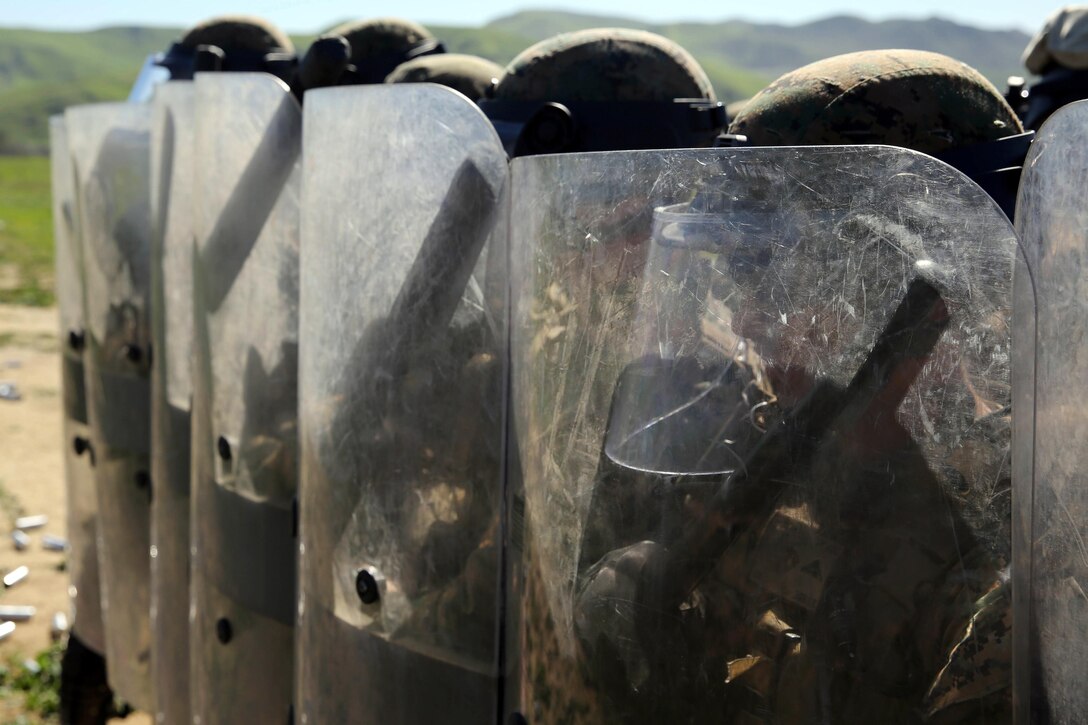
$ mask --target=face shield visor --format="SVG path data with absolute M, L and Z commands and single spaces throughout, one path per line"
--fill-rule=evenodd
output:
M 737 334 L 732 324 L 736 303 L 764 283 L 776 254 L 788 253 L 790 219 L 774 214 L 766 201 L 700 195 L 691 203 L 655 208 L 650 242 L 636 329 L 642 355 L 623 370 L 615 390 L 604 453 L 621 467 L 668 475 L 721 475 L 734 469 L 742 458 L 735 448 L 738 441 L 758 435 L 766 427 L 761 412 L 767 401 L 760 376 L 751 374 L 755 351 L 752 342 Z

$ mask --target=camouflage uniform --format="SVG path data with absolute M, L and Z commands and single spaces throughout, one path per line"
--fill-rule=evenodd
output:
M 503 72 L 502 67 L 488 60 L 474 56 L 459 54 L 440 54 L 411 60 L 402 64 L 386 77 L 385 83 L 409 83 L 428 82 L 444 85 L 460 92 L 473 101 L 483 97 L 492 84 Z
M 908 49 L 851 53 L 822 60 L 785 74 L 750 100 L 730 126 L 729 132 L 744 135 L 755 145 L 885 144 L 905 147 L 929 154 L 1011 136 L 1023 131 L 1018 119 L 993 85 L 968 65 L 939 54 Z
M 716 99 L 707 75 L 691 55 L 671 41 L 651 33 L 626 29 L 593 29 L 559 35 L 524 50 L 509 65 L 491 95 L 496 100 L 569 103 L 601 103 L 623 109 L 624 103 L 670 102 L 677 98 Z M 513 569 L 521 573 L 511 583 L 511 608 L 507 613 L 508 651 L 515 652 L 509 673 L 512 709 L 520 709 L 531 723 L 599 723 L 615 716 L 615 709 L 590 686 L 581 667 L 555 666 L 565 652 L 565 623 L 555 621 L 543 582 L 549 577 L 534 541 L 553 522 L 533 520 L 526 512 L 524 494 L 513 481 L 511 534 L 518 543 L 512 544 Z M 596 247 L 591 272 L 596 283 L 616 287 L 620 299 L 633 292 L 647 249 L 645 230 L 649 220 L 646 201 L 635 199 L 626 204 L 595 211 L 593 223 L 599 237 L 611 241 Z M 571 310 L 570 291 L 555 283 L 530 313 L 541 329 L 531 342 L 535 353 L 547 356 L 557 338 L 563 337 Z M 567 369 L 551 378 L 547 398 L 560 406 L 578 391 L 561 389 L 563 376 L 578 376 L 578 370 Z M 610 311 L 596 306 L 590 313 L 596 326 L 608 327 Z M 588 355 L 563 361 L 573 367 L 593 364 Z M 619 351 L 601 350 L 601 356 L 609 359 Z M 661 138 L 656 147 L 668 147 L 672 139 Z
M 331 429 L 347 431 L 360 443 L 336 455 L 351 470 L 371 470 L 375 481 L 413 481 L 413 486 L 391 485 L 368 493 L 399 519 L 395 532 L 404 567 L 398 582 L 411 605 L 406 616 L 374 619 L 373 628 L 395 639 L 434 643 L 482 662 L 489 661 L 495 646 L 494 610 L 498 565 L 495 513 L 500 465 L 500 421 L 493 412 L 501 409 L 501 375 L 494 336 L 485 320 L 464 325 L 453 323 L 403 358 L 394 360 L 386 345 L 377 350 L 369 335 L 362 338 L 347 370 L 387 370 L 390 376 L 345 389 L 346 404 L 338 408 Z M 329 531 L 346 530 L 347 521 L 327 520 Z M 473 421 L 450 431 L 448 421 Z M 380 326 L 372 331 L 376 340 L 389 333 Z M 350 505 L 336 512 L 346 517 L 353 513 Z M 416 411 L 428 411 L 422 424 Z
M 632 627 L 646 607 L 638 584 L 653 556 L 695 518 L 705 499 L 663 495 L 661 478 L 619 468 L 602 454 L 582 546 L 575 625 L 594 679 L 609 694 L 616 722 L 816 722 L 824 708 L 841 722 L 958 722 L 1007 716 L 1009 684 L 1008 592 L 1001 571 L 1009 552 L 993 549 L 994 533 L 977 524 L 970 500 L 953 492 L 956 481 L 985 479 L 1004 466 L 993 456 L 950 455 L 944 471 L 931 470 L 926 454 L 889 410 L 823 444 L 813 460 L 782 475 L 786 489 L 767 515 L 745 525 L 679 610 Z M 710 370 L 691 375 L 693 379 L 725 381 L 698 428 L 719 428 L 739 461 L 747 459 L 761 434 L 786 413 L 767 374 L 737 360 L 725 376 Z M 992 420 L 1003 448 L 990 442 L 988 450 L 1008 451 L 1007 419 Z M 688 409 L 687 417 L 701 419 L 701 405 Z M 743 413 L 759 409 L 759 425 Z M 605 553 L 602 541 L 619 547 Z M 614 403 L 608 426 L 616 425 Z M 971 448 L 969 439 L 955 453 Z
M 768 516 L 743 530 L 662 633 L 633 635 L 623 621 L 636 619 L 638 574 L 653 556 L 653 526 L 620 534 L 606 523 L 606 537 L 627 546 L 603 555 L 582 556 L 578 610 L 581 642 L 607 690 L 625 693 L 613 702 L 620 718 L 644 719 L 650 707 L 662 719 L 704 718 L 753 722 L 810 722 L 827 715 L 845 722 L 952 722 L 1008 718 L 1010 688 L 1009 592 L 1004 573 L 1009 551 L 990 545 L 1008 538 L 1007 523 L 1009 418 L 976 395 L 978 416 L 966 439 L 947 451 L 944 470 L 932 471 L 918 445 L 890 413 L 864 433 L 876 440 L 859 446 L 835 442 L 791 475 L 798 478 Z M 842 55 L 787 74 L 749 101 L 729 128 L 758 145 L 885 143 L 931 153 L 1008 136 L 1022 129 L 998 91 L 971 69 L 943 56 L 915 51 L 880 51 Z M 987 504 L 949 494 L 948 481 L 977 480 L 980 469 L 994 474 L 998 517 L 981 515 L 972 507 Z M 645 654 L 645 641 L 666 640 L 683 654 L 663 663 Z M 613 629 L 599 608 L 601 602 L 627 601 L 632 608 Z M 774 396 L 763 400 L 764 415 L 773 420 L 778 414 Z M 727 431 L 745 457 L 744 431 Z M 995 533 L 978 522 L 1003 516 Z M 596 523 L 591 510 L 587 542 L 592 545 Z M 625 671 L 617 678 L 617 655 Z M 782 551 L 793 554 L 783 567 Z

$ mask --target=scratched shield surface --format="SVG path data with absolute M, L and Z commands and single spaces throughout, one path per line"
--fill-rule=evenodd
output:
M 506 709 L 533 723 L 807 721 L 889 722 L 959 712 L 996 718 L 1010 709 L 1009 597 L 1006 582 L 1010 551 L 1010 337 L 1017 236 L 992 200 L 966 177 L 929 157 L 902 149 L 857 146 L 628 152 L 520 158 L 512 164 L 510 220 L 512 461 L 520 461 L 510 502 Z
M 118 696 L 138 707 L 151 709 L 149 601 L 150 411 L 150 233 L 149 180 L 150 107 L 145 104 L 111 103 L 72 107 L 65 111 L 65 125 L 72 159 L 82 263 L 86 355 L 84 361 L 86 399 L 98 503 L 97 543 L 109 684 Z
M 1015 407 L 1033 412 L 1034 420 L 1017 419 L 1014 461 L 1016 505 L 1014 580 L 1016 598 L 1016 678 L 1018 722 L 1080 723 L 1088 714 L 1088 694 L 1082 684 L 1081 665 L 1088 653 L 1088 551 L 1086 547 L 1088 496 L 1083 485 L 1088 422 L 1081 394 L 1088 371 L 1088 358 L 1083 351 L 1088 324 L 1088 213 L 1081 197 L 1088 174 L 1083 143 L 1088 115 L 1088 103 L 1078 102 L 1059 109 L 1040 128 L 1024 166 L 1017 208 L 1017 226 L 1034 278 L 1038 311 L 1035 319 L 1020 315 L 1016 328 Z M 1017 309 L 1029 303 L 1031 288 L 1026 274 L 1018 283 Z
M 306 94 L 300 388 L 301 471 L 301 555 L 298 686 L 300 715 L 307 722 L 414 723 L 418 722 L 493 723 L 498 712 L 500 602 L 505 423 L 506 256 L 501 220 L 507 161 L 498 137 L 480 109 L 446 87 L 417 84 L 320 90 Z
M 191 248 L 193 285 L 192 450 L 190 673 L 193 717 L 203 722 L 286 722 L 291 714 L 297 553 L 293 508 L 297 482 L 296 390 L 298 347 L 298 295 L 301 108 L 284 83 L 267 73 L 200 74 L 195 81 L 195 246 Z
M 86 646 L 99 654 L 104 654 L 105 648 L 97 553 L 97 502 L 87 412 L 84 370 L 84 356 L 86 348 L 86 325 L 83 311 L 82 254 L 78 232 L 78 210 L 75 193 L 72 162 L 63 114 L 50 118 L 52 204 L 57 282 L 56 287 L 57 306 L 60 320 L 59 336 L 62 359 L 62 391 L 64 418 L 62 447 L 65 463 L 65 485 L 68 505 L 69 590 L 74 616 L 72 631 Z
M 192 302 L 193 188 L 195 168 L 194 84 L 190 81 L 176 81 L 156 86 L 151 102 L 151 257 L 153 346 L 151 416 L 153 496 L 151 506 L 151 602 L 152 674 L 156 696 L 156 717 L 163 722 L 190 722 L 188 650 L 189 646 L 190 404 L 192 393 L 190 365 L 192 350 Z

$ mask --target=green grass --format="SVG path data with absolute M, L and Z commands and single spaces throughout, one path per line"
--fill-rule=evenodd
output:
M 64 652 L 64 642 L 56 642 L 33 658 L 26 659 L 17 654 L 9 655 L 0 666 L 0 699 L 7 700 L 21 697 L 23 712 L 9 722 L 17 725 L 56 722 L 59 712 L 61 663 Z
M 49 159 L 41 156 L 8 157 L 0 156 L 0 302 L 45 306 L 53 303 L 54 278 Z

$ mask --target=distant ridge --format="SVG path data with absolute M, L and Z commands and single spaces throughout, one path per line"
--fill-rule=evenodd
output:
M 977 68 L 1002 90 L 1008 74 L 1023 74 L 1018 59 L 1030 36 L 1017 30 L 985 30 L 941 19 L 869 21 L 851 16 L 835 16 L 799 25 L 763 24 L 734 20 L 711 23 L 684 22 L 659 24 L 616 17 L 531 9 L 498 18 L 478 28 L 429 25 L 451 51 L 478 54 L 504 65 L 530 44 L 558 33 L 594 27 L 626 27 L 648 30 L 671 38 L 691 52 L 707 72 L 721 100 L 730 101 L 748 97 L 784 72 L 832 55 L 866 49 L 912 48 L 942 52 Z M 179 28 L 112 27 L 86 32 L 62 32 L 0 28 L 0 153 L 41 153 L 47 148 L 47 116 L 75 103 L 123 99 L 146 55 L 166 48 L 183 31 Z M 313 36 L 294 36 L 297 47 L 305 49 Z
M 631 21 L 624 18 L 549 11 L 524 11 L 495 19 L 484 27 L 500 29 L 537 41 L 557 33 L 594 27 L 623 26 L 653 31 L 677 41 L 702 62 L 704 57 L 714 57 L 724 63 L 772 79 L 799 66 L 841 53 L 882 48 L 907 48 L 940 52 L 961 60 L 976 68 L 1000 87 L 1010 74 L 1022 74 L 1019 57 L 1030 38 L 1020 30 L 985 30 L 943 19 L 870 21 L 849 15 L 838 15 L 798 25 L 762 24 L 739 20 L 726 20 L 714 23 L 682 23 L 659 24 Z

